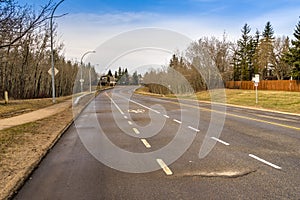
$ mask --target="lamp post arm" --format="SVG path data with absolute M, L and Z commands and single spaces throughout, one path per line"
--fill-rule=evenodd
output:
M 87 54 L 92 53 L 96 53 L 96 51 L 88 51 L 82 55 L 80 62 L 80 70 L 81 68 L 80 73 L 81 73 L 80 75 L 80 79 L 81 85 L 80 83 L 81 87 L 81 92 L 83 92 L 83 69 L 82 71 L 83 65 L 83 59 Z
M 96 51 L 87 51 L 86 54 L 85 52 L 81 58 L 81 62 L 80 62 L 82 66 L 83 63 L 83 59 L 87 54 L 92 53 L 96 53 Z

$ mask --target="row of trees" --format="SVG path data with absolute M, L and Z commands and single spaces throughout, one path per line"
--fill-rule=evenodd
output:
M 291 72 L 292 65 L 285 61 L 285 56 L 289 51 L 290 47 L 290 43 L 289 38 L 285 36 L 279 37 L 274 37 L 274 32 L 270 22 L 267 23 L 261 35 L 258 29 L 253 37 L 250 35 L 251 27 L 247 24 L 245 24 L 242 29 L 242 37 L 237 42 L 236 48 L 234 52 L 233 59 L 233 65 L 234 69 L 233 80 L 251 80 L 254 74 L 259 73 L 263 79 L 276 79 L 280 80 L 288 78 L 292 75 Z
M 111 71 L 112 70 L 109 70 L 106 76 L 109 77 L 113 77 L 118 85 L 137 85 L 139 84 L 142 77 L 140 73 L 139 75 L 136 70 L 132 75 L 130 74 L 129 73 L 127 68 L 123 68 L 119 67 L 117 71 L 114 72 L 114 76 Z
M 14 0 L 1 0 L 0 3 L 0 98 L 3 98 L 3 92 L 8 90 L 10 97 L 19 99 L 24 98 L 31 98 L 52 97 L 52 92 L 51 77 L 47 71 L 51 68 L 50 31 L 50 20 L 51 14 L 56 5 L 52 0 L 42 7 L 39 12 L 34 11 L 29 5 L 22 6 L 18 5 Z M 79 85 L 76 81 L 77 72 L 80 68 L 79 64 L 67 61 L 63 55 L 63 44 L 54 39 L 54 54 L 55 66 L 59 72 L 55 77 L 56 95 L 59 96 L 69 95 L 73 93 L 73 88 L 75 83 Z M 88 81 L 90 66 L 83 66 L 84 79 Z M 56 26 L 54 26 L 53 37 L 57 37 Z M 95 69 L 91 70 L 94 80 L 96 74 Z
M 187 64 L 184 62 L 183 57 L 179 57 L 174 54 L 171 60 L 170 59 L 169 67 L 160 71 L 156 71 L 152 70 L 153 71 L 147 72 L 144 76 L 144 84 L 149 88 L 150 92 L 161 94 L 178 93 L 192 93 L 193 91 L 197 91 L 201 90 L 206 89 L 206 86 L 203 79 L 201 75 L 193 65 Z
M 300 58 L 300 20 L 295 28 L 294 35 L 295 39 L 290 40 L 288 36 L 275 37 L 273 28 L 270 22 L 267 22 L 261 35 L 257 29 L 254 36 L 250 35 L 251 29 L 249 25 L 245 24 L 241 30 L 242 34 L 241 38 L 233 45 L 232 67 L 233 65 L 233 80 L 252 80 L 253 75 L 257 73 L 261 75 L 262 79 L 275 79 L 280 80 L 292 78 L 295 79 L 300 80 L 300 70 L 299 66 Z
M 293 78 L 300 80 L 300 20 L 296 27 L 294 34 L 295 39 L 290 41 L 287 36 L 277 37 L 274 36 L 274 31 L 270 22 L 267 22 L 264 29 L 261 34 L 257 29 L 254 35 L 251 35 L 251 27 L 246 23 L 241 30 L 241 38 L 235 43 L 228 41 L 225 33 L 221 40 L 214 37 L 209 38 L 205 37 L 191 43 L 185 52 L 180 55 L 173 55 L 168 68 L 158 71 L 152 71 L 145 74 L 144 80 L 152 92 L 161 93 L 168 93 L 171 91 L 177 93 L 185 93 L 191 90 L 197 91 L 209 88 L 215 88 L 220 86 L 220 80 L 226 81 L 233 80 L 237 81 L 241 80 L 246 81 L 252 80 L 255 74 L 260 74 L 261 79 L 276 79 L 280 80 Z M 178 76 L 183 77 L 182 83 L 178 82 Z

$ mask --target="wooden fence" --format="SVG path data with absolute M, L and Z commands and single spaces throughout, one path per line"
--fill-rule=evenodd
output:
M 300 92 L 300 81 L 296 80 L 264 80 L 259 82 L 258 89 L 263 90 L 269 90 L 288 91 L 295 91 Z M 252 81 L 227 81 L 225 84 L 226 88 L 233 89 L 246 89 L 250 90 L 255 89 L 254 84 Z

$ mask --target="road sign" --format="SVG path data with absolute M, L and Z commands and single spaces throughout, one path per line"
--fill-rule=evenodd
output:
M 59 71 L 59 70 L 55 68 L 54 69 L 54 77 Z M 49 74 L 52 75 L 52 69 L 51 67 L 48 71 Z
M 258 102 L 258 89 L 257 91 L 260 79 L 259 78 L 259 74 L 255 74 L 254 80 L 254 84 L 256 92 L 256 105 Z
M 255 74 L 254 81 L 255 83 L 259 83 L 260 82 L 259 75 L 260 74 Z

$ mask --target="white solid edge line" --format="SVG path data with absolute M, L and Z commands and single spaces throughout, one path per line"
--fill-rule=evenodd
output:
M 119 111 L 123 116 L 124 114 L 124 113 L 120 108 L 111 97 L 107 95 L 107 96 L 115 106 Z
M 160 112 L 149 107 L 135 101 L 122 96 L 118 95 L 119 96 L 122 98 L 132 102 L 138 105 L 140 105 L 140 106 L 152 111 L 158 114 L 160 114 Z
M 171 118 L 167 115 L 163 115 L 164 117 L 169 118 Z
M 182 122 L 176 119 L 173 119 L 173 121 L 178 123 L 181 124 Z
M 200 130 L 190 126 L 188 126 L 188 128 L 194 131 L 199 132 L 200 132 Z
M 167 175 L 172 175 L 173 173 L 170 169 L 165 163 L 162 159 L 156 159 L 157 163 L 158 163 L 165 173 Z
M 140 134 L 139 130 L 137 128 L 133 128 L 133 130 L 136 134 Z
M 252 154 L 249 154 L 249 156 L 255 159 L 268 165 L 274 168 L 278 169 L 282 169 L 282 168 L 272 163 L 267 161 Z
M 215 140 L 227 146 L 231 145 L 230 144 L 217 138 L 213 137 L 210 138 L 214 140 Z
M 151 148 L 151 146 L 146 139 L 141 139 L 141 140 L 145 146 L 147 148 Z

